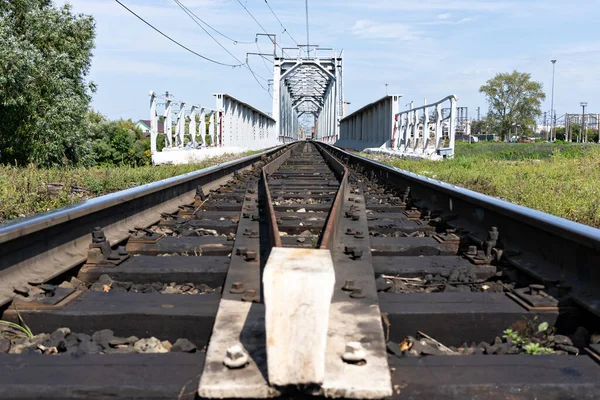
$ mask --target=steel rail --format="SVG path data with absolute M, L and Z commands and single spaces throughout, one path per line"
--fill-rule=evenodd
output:
M 319 149 L 325 161 L 333 171 L 340 182 L 333 201 L 320 237 L 319 249 L 330 249 L 337 237 L 337 233 L 336 228 L 342 212 L 343 197 L 348 180 L 349 172 L 347 168 L 327 150 Z M 294 148 L 292 145 L 288 150 L 279 157 L 263 167 L 261 173 L 263 196 L 266 202 L 265 209 L 268 222 L 270 241 L 273 247 L 282 247 L 282 245 L 271 195 L 268 183 L 268 177 L 274 173 L 289 159 Z M 300 145 L 297 141 L 295 145 Z
M 498 228 L 502 245 L 508 250 L 505 254 L 507 261 L 545 283 L 560 284 L 571 288 L 570 296 L 576 302 L 596 315 L 600 315 L 600 297 L 595 294 L 600 286 L 600 268 L 597 267 L 600 261 L 600 230 L 595 228 L 545 213 L 397 168 L 354 154 L 328 144 L 317 142 L 318 146 L 327 149 L 348 165 L 357 165 L 374 172 L 375 177 L 397 187 L 410 187 L 411 198 L 419 207 L 454 215 L 455 219 L 448 223 L 469 232 L 470 240 L 481 243 L 486 240 L 486 232 L 493 226 Z
M 89 245 L 91 241 L 91 233 L 95 226 L 101 226 L 112 246 L 116 245 L 129 237 L 130 231 L 138 227 L 147 227 L 161 219 L 161 213 L 176 211 L 179 206 L 193 202 L 196 191 L 216 189 L 236 172 L 249 168 L 254 164 L 288 147 L 284 144 L 261 153 L 171 178 L 102 196 L 69 206 L 0 225 L 0 306 L 10 302 L 14 295 L 13 290 L 14 286 L 32 282 L 45 282 L 85 262 Z
M 261 183 L 260 188 L 262 196 L 266 202 L 265 206 L 265 210 L 268 221 L 268 225 L 269 239 L 272 247 L 282 247 L 281 237 L 280 236 L 273 204 L 268 183 L 269 176 L 276 172 L 290 157 L 293 149 L 299 144 L 296 143 L 289 146 L 289 147 L 283 154 L 264 166 L 261 170 Z
M 349 171 L 343 164 L 328 151 L 320 148 L 320 150 L 326 161 L 337 176 L 340 181 L 339 187 L 326 220 L 321 239 L 320 249 L 332 249 L 334 244 L 338 237 L 338 232 L 337 227 L 343 211 L 344 197 L 348 183 Z

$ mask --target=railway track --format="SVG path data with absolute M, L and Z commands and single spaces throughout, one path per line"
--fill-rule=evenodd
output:
M 63 398 L 250 398 L 319 396 L 353 398 L 597 398 L 600 387 L 600 345 L 598 275 L 596 265 L 600 257 L 600 235 L 597 230 L 382 165 L 328 145 L 304 141 L 199 172 L 96 199 L 78 206 L 0 227 L 0 299 L 4 320 L 27 325 L 36 336 L 27 339 L 17 330 L 0 326 L 0 397 L 4 399 Z

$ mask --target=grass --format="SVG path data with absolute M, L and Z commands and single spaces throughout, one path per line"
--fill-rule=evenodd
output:
M 245 153 L 212 158 L 196 164 L 134 167 L 122 166 L 83 168 L 56 168 L 42 169 L 32 165 L 25 168 L 0 165 L 0 223 L 14 218 L 23 217 L 69 205 L 94 197 L 198 170 L 246 156 L 258 153 L 258 151 L 250 151 Z
M 593 144 L 584 145 L 539 143 L 523 144 L 499 143 L 457 143 L 454 159 L 441 161 L 403 159 L 371 154 L 361 154 L 396 167 L 460 186 L 492 196 L 578 222 L 600 228 L 600 146 Z
M 12 303 L 18 316 L 19 324 L 14 323 L 9 321 L 0 320 L 0 326 L 6 326 L 12 330 L 6 331 L 0 331 L 0 336 L 10 338 L 10 337 L 17 338 L 22 338 L 26 337 L 29 338 L 33 338 L 34 336 L 31 330 L 24 321 L 14 303 Z
M 538 323 L 538 318 L 536 315 L 532 321 L 525 318 L 515 325 L 519 326 L 521 331 L 510 329 L 504 330 L 503 338 L 511 341 L 513 345 L 518 347 L 521 354 L 539 355 L 554 354 L 554 350 L 548 346 L 553 346 L 553 340 L 556 329 L 552 327 L 546 322 Z

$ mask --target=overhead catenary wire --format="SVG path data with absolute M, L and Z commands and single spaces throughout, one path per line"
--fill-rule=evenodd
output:
M 201 54 L 180 43 L 176 40 L 167 35 L 144 19 L 120 1 L 118 0 L 114 0 L 119 4 L 128 11 L 140 20 L 167 39 L 184 49 L 193 54 L 205 60 L 219 65 L 231 67 L 240 67 L 244 65 L 243 63 L 237 64 L 231 64 L 225 63 L 212 59 Z
M 299 44 L 298 43 L 289 32 L 285 27 L 274 11 L 269 4 L 267 0 L 265 0 L 265 2 L 267 6 L 270 10 L 279 23 L 283 30 L 283 33 L 286 33 L 298 47 Z
M 232 57 L 242 65 L 248 69 L 253 76 L 256 81 L 263 90 L 269 92 L 268 88 L 267 88 L 257 79 L 259 78 L 268 83 L 268 80 L 261 76 L 255 73 L 250 66 L 247 61 L 244 63 L 241 61 L 223 45 L 195 19 L 192 13 L 188 11 L 187 7 L 186 7 L 178 0 L 173 0 L 194 22 L 208 35 L 224 50 Z
M 270 35 L 267 31 L 263 26 L 254 16 L 240 0 L 237 0 L 238 2 L 246 11 L 251 17 L 259 26 L 263 31 L 265 34 Z M 275 45 L 281 49 L 281 48 L 272 38 L 271 40 Z
M 183 4 L 178 0 L 173 0 L 200 28 L 224 50 L 237 61 L 241 64 L 245 64 L 241 61 L 232 53 L 224 46 L 209 32 L 199 23 Z
M 234 44 L 251 44 L 256 43 L 257 39 L 253 41 L 241 41 L 233 39 L 213 27 L 202 19 L 195 13 L 182 3 L 177 1 L 175 1 L 182 9 L 186 10 L 193 15 L 195 19 L 196 19 L 221 36 L 230 41 Z
M 272 97 L 272 96 L 268 88 L 266 88 L 262 85 L 258 79 L 258 77 L 259 77 L 264 80 L 268 83 L 268 80 L 256 74 L 255 73 L 250 66 L 248 62 L 246 62 L 246 65 L 256 81 L 261 87 L 262 88 Z
M 265 56 L 261 55 L 263 54 L 261 49 L 258 43 L 259 42 L 256 42 L 256 46 L 257 48 L 263 63 L 265 67 L 269 72 L 270 74 L 272 71 L 272 69 L 268 67 L 266 63 Z M 271 62 L 274 62 L 270 60 L 268 60 Z

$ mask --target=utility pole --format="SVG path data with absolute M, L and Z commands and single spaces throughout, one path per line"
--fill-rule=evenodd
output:
M 585 136 L 585 142 L 587 142 L 587 134 L 585 131 L 585 107 L 586 107 L 588 103 L 586 102 L 580 102 L 580 104 L 582 107 L 582 118 L 581 131 L 581 135 L 582 141 Z
M 480 108 L 478 105 L 477 110 L 477 120 L 480 121 Z
M 306 14 L 306 26 L 307 46 L 307 58 L 311 57 L 310 56 L 310 48 L 309 29 L 309 15 L 308 0 L 305 0 Z
M 554 120 L 554 123 L 550 132 L 550 141 L 552 141 L 553 135 L 554 132 L 554 138 L 556 141 L 556 134 L 555 130 L 556 126 L 555 125 L 556 115 L 554 111 L 553 105 L 554 99 L 554 93 L 555 71 L 555 65 L 557 61 L 556 59 L 550 61 L 553 65 L 552 89 L 551 102 L 551 114 L 550 116 L 551 124 Z

